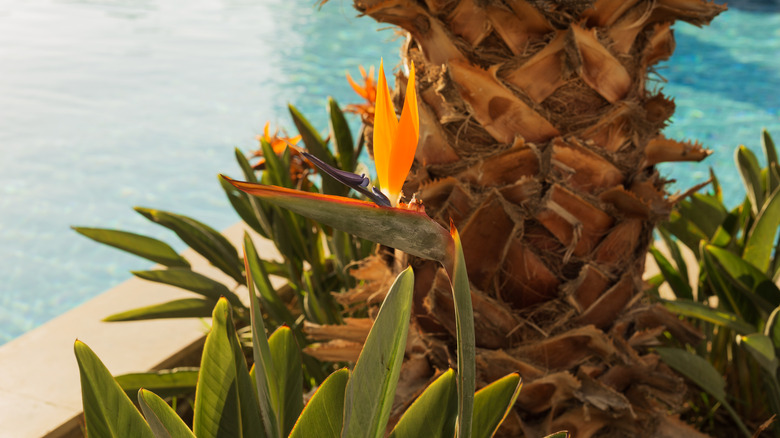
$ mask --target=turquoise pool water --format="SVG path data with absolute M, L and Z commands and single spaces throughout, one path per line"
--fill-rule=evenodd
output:
M 324 104 L 329 93 L 344 105 L 357 99 L 342 77 L 348 68 L 355 76 L 358 65 L 376 63 L 380 56 L 396 60 L 398 43 L 393 33 L 369 19 L 356 19 L 349 2 L 333 0 L 318 12 L 309 0 L 133 0 L 31 0 L 21 3 L 0 2 L 0 291 L 0 345 L 129 277 L 128 270 L 148 268 L 143 260 L 94 243 L 69 230 L 70 225 L 113 227 L 156 236 L 184 249 L 173 234 L 151 224 L 130 209 L 135 205 L 159 208 L 193 216 L 219 229 L 237 221 L 216 181 L 216 173 L 238 174 L 232 155 L 235 145 L 249 150 L 266 119 L 290 127 L 286 104 L 292 101 L 322 130 L 326 127 Z M 678 111 L 666 134 L 676 139 L 698 139 L 717 152 L 707 163 L 716 168 L 726 187 L 740 186 L 731 166 L 733 148 L 741 142 L 759 152 L 759 132 L 765 126 L 780 139 L 780 14 L 771 1 L 745 3 L 720 17 L 703 31 L 686 25 L 677 25 L 678 48 L 675 57 L 658 71 L 669 81 L 657 85 L 676 98 Z M 676 176 L 681 189 L 706 179 L 708 165 L 664 165 L 663 172 Z

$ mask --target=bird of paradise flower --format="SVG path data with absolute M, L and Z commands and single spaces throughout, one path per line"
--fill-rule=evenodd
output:
M 332 167 L 308 152 L 301 153 L 324 173 L 364 195 L 373 202 L 368 202 L 356 199 L 294 190 L 279 187 L 225 179 L 240 190 L 328 225 L 420 257 L 442 261 L 450 258 L 448 254 L 452 244 L 450 232 L 428 217 L 421 208 L 400 203 L 403 184 L 412 166 L 419 136 L 419 124 L 414 65 L 410 64 L 410 74 L 400 120 L 397 117 L 386 80 L 382 63 L 380 63 L 375 109 L 375 118 L 373 138 L 374 148 L 374 158 L 379 188 L 372 186 L 368 177 Z

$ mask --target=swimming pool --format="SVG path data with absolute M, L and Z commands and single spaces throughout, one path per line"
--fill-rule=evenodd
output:
M 0 212 L 0 343 L 7 341 L 94 296 L 129 277 L 128 270 L 148 268 L 145 261 L 87 240 L 69 229 L 70 225 L 112 227 L 153 235 L 184 249 L 173 234 L 148 222 L 130 208 L 136 205 L 159 208 L 193 216 L 219 229 L 237 221 L 216 180 L 216 173 L 239 174 L 232 157 L 232 147 L 252 148 L 265 120 L 291 127 L 285 105 L 292 101 L 322 130 L 326 127 L 324 103 L 330 93 L 343 105 L 356 100 L 342 75 L 348 68 L 355 76 L 357 65 L 398 58 L 394 33 L 368 19 L 356 19 L 350 2 L 333 0 L 320 11 L 312 7 L 313 0 L 167 0 L 31 0 L 16 5 L 0 4 Z M 702 31 L 683 24 L 677 25 L 677 53 L 659 72 L 669 81 L 657 84 L 677 100 L 677 115 L 667 134 L 676 139 L 699 139 L 717 153 L 708 160 L 726 183 L 738 184 L 738 176 L 731 168 L 733 147 L 742 142 L 758 152 L 760 128 L 766 127 L 780 139 L 780 98 L 775 92 L 780 86 L 780 13 L 770 5 L 771 13 L 744 8 L 731 10 Z M 678 176 L 681 189 L 706 179 L 708 165 L 664 165 L 664 172 Z

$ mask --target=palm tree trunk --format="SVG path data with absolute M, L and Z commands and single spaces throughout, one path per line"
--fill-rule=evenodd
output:
M 485 383 L 518 370 L 525 382 L 516 406 L 500 434 L 538 436 L 566 428 L 575 436 L 697 436 L 669 413 L 679 411 L 684 400 L 684 382 L 647 349 L 665 329 L 693 342 L 697 333 L 661 308 L 641 303 L 643 265 L 655 224 L 667 216 L 674 201 L 664 190 L 665 181 L 654 168 L 658 162 L 703 160 L 710 152 L 697 145 L 667 139 L 660 133 L 674 110 L 674 103 L 649 82 L 654 64 L 669 57 L 675 46 L 671 25 L 676 19 L 703 26 L 726 8 L 704 0 L 415 0 L 354 0 L 355 7 L 364 15 L 402 27 L 409 37 L 402 50 L 403 65 L 415 61 L 421 132 L 415 165 L 404 191 L 422 200 L 428 214 L 446 225 L 452 219 L 461 232 L 473 294 L 478 352 L 478 382 Z M 411 260 L 417 273 L 414 313 L 420 348 L 408 348 L 410 371 L 404 376 L 406 400 L 399 400 L 398 413 L 433 373 L 453 364 L 454 321 L 447 275 L 431 261 Z M 402 97 L 407 79 L 399 72 L 395 96 Z

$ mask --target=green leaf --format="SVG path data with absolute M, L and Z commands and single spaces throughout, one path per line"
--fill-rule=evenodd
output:
M 696 226 L 704 232 L 708 238 L 712 238 L 720 226 L 726 218 L 728 212 L 723 204 L 714 196 L 698 193 L 694 193 L 690 198 L 690 203 L 682 203 L 677 207 L 681 214 L 696 224 Z
M 682 206 L 689 205 L 689 201 L 682 201 L 677 205 L 678 210 L 672 211 L 668 221 L 662 225 L 666 229 L 692 250 L 694 254 L 698 254 L 699 246 L 699 242 L 703 240 L 708 240 L 709 238 L 699 227 L 688 218 L 681 213 L 687 210 L 678 211 Z
M 715 258 L 722 271 L 731 282 L 740 291 L 758 307 L 768 313 L 780 304 L 780 289 L 774 284 L 770 278 L 750 264 L 729 251 L 710 245 L 705 246 L 705 252 Z
M 743 255 L 743 259 L 757 268 L 762 272 L 767 273 L 771 265 L 774 240 L 780 226 L 780 190 L 776 190 L 761 210 L 749 232 Z
M 196 387 L 199 369 L 195 367 L 183 367 L 169 370 L 141 373 L 132 373 L 116 376 L 115 379 L 128 395 L 136 395 L 141 388 L 147 389 L 163 397 L 174 397 L 194 392 Z
M 212 264 L 240 283 L 244 282 L 240 261 L 235 248 L 227 239 L 214 229 L 192 218 L 159 210 L 136 207 L 136 211 L 148 219 L 174 231 L 178 236 L 194 250 L 203 256 Z
M 407 268 L 396 278 L 383 303 L 365 342 L 346 389 L 344 413 L 344 428 L 341 434 L 342 438 L 374 438 L 383 437 L 391 409 L 403 359 L 409 326 L 414 285 L 414 275 L 411 268 Z
M 519 394 L 522 384 L 519 374 L 515 373 L 506 376 L 490 384 L 476 393 L 474 401 L 474 421 L 472 427 L 472 436 L 476 438 L 489 438 L 493 436 L 513 406 Z
M 735 294 L 727 274 L 723 272 L 715 258 L 710 252 L 706 251 L 707 246 L 706 241 L 702 241 L 700 253 L 702 254 L 702 277 L 717 295 L 719 300 L 719 307 L 722 307 L 735 313 L 739 318 L 744 320 L 749 317 L 755 317 L 755 306 L 748 308 L 745 304 L 744 295 L 739 295 Z
M 475 344 L 474 321 L 470 288 L 461 241 L 457 231 L 451 224 L 451 232 L 454 243 L 454 261 L 451 273 L 455 311 L 457 340 L 458 392 L 459 407 L 458 418 L 458 438 L 467 438 L 471 435 L 473 418 L 475 382 L 476 377 L 475 364 Z
M 194 434 L 200 438 L 221 437 L 246 437 L 261 434 L 262 429 L 258 429 L 260 418 L 256 398 L 254 400 L 255 406 L 251 406 L 255 391 L 244 388 L 244 384 L 248 384 L 249 377 L 241 351 L 235 351 L 238 341 L 233 324 L 229 305 L 226 299 L 220 299 L 214 309 L 212 317 L 212 328 L 205 342 L 195 399 L 193 426 Z M 249 414 L 255 410 L 254 418 Z
M 156 239 L 128 232 L 116 230 L 96 228 L 76 227 L 71 227 L 77 232 L 95 241 L 111 246 L 147 259 L 160 264 L 171 267 L 190 267 L 189 262 L 178 254 L 168 244 Z
M 343 113 L 335 99 L 329 96 L 328 103 L 328 109 L 330 117 L 330 129 L 338 154 L 338 160 L 341 169 L 350 172 L 354 171 L 358 159 L 354 155 L 354 144 L 351 132 Z
M 254 379 L 250 376 L 249 371 L 241 344 L 235 330 L 235 325 L 229 311 L 227 322 L 228 336 L 230 340 L 233 353 L 234 364 L 236 368 L 236 381 L 237 385 L 243 438 L 250 438 L 265 437 L 264 428 L 261 417 L 258 395 L 255 388 Z
M 698 302 L 685 300 L 676 300 L 672 301 L 662 300 L 663 304 L 670 310 L 676 314 L 691 317 L 732 329 L 739 334 L 748 334 L 755 331 L 755 327 L 747 323 L 735 314 L 717 310 Z
M 244 193 L 238 190 L 228 182 L 220 175 L 218 178 L 221 186 L 233 208 L 242 220 L 246 223 L 259 234 L 264 237 L 269 238 L 269 235 L 260 220 L 259 215 L 256 211 L 254 203 L 255 200 Z
M 432 383 L 423 392 L 409 407 L 398 422 L 391 433 L 389 438 L 414 438 L 418 437 L 435 438 L 454 438 L 457 413 L 457 390 L 456 375 L 454 370 L 448 369 Z
M 126 437 L 153 438 L 154 436 L 151 429 L 133 403 L 114 379 L 109 371 L 92 350 L 85 344 L 77 340 L 74 345 L 74 349 L 80 372 L 83 407 L 86 426 L 86 436 L 99 438 Z
M 157 304 L 138 308 L 122 312 L 106 317 L 103 321 L 111 322 L 124 321 L 132 321 L 156 319 L 169 318 L 187 318 L 208 317 L 216 304 L 216 300 L 193 298 L 169 301 L 165 303 Z
M 770 315 L 767 320 L 764 330 L 764 334 L 772 340 L 774 345 L 776 349 L 780 349 L 780 306 L 778 306 Z
M 317 131 L 303 115 L 299 112 L 297 108 L 290 104 L 288 108 L 295 125 L 299 132 L 306 147 L 311 154 L 323 161 L 330 166 L 336 166 L 335 160 L 328 149 L 325 142 Z
M 656 352 L 660 355 L 661 359 L 669 366 L 696 384 L 703 390 L 711 395 L 725 407 L 729 412 L 739 428 L 748 438 L 753 436 L 748 430 L 726 399 L 725 381 L 715 368 L 706 360 L 696 355 L 681 349 L 675 348 L 656 348 Z
M 735 152 L 735 159 L 747 193 L 747 195 L 750 201 L 753 214 L 757 215 L 764 202 L 764 192 L 761 184 L 760 173 L 760 168 L 757 159 L 753 153 L 743 145 L 740 145 Z
M 762 132 L 762 144 L 768 164 L 774 163 L 775 164 L 780 164 L 778 160 L 778 156 L 776 148 L 772 138 L 768 131 L 765 128 Z
M 342 429 L 343 413 L 345 398 L 345 392 L 349 377 L 349 371 L 345 368 L 332 373 L 320 386 L 304 408 L 288 438 L 309 438 L 315 434 L 319 438 L 339 438 Z
M 292 105 L 288 105 L 289 111 L 307 149 L 310 153 L 332 167 L 336 167 L 336 163 L 324 140 L 323 141 L 318 132 L 314 129 L 306 118 Z M 327 194 L 336 195 L 346 195 L 349 189 L 337 181 L 327 176 L 322 178 L 322 192 Z
M 778 365 L 778 361 L 772 339 L 766 335 L 758 333 L 754 333 L 746 336 L 737 336 L 737 344 L 749 352 L 758 363 L 772 376 L 776 375 Z
M 713 196 L 721 203 L 723 202 L 722 193 L 722 188 L 720 182 L 718 178 L 715 174 L 712 167 L 710 167 L 709 172 L 711 179 L 711 183 L 713 190 Z
M 300 351 L 292 331 L 289 327 L 281 326 L 268 339 L 275 375 L 274 379 L 271 383 L 272 394 L 276 393 L 274 409 L 277 417 L 277 424 L 282 425 L 282 436 L 288 436 L 292 429 L 303 408 L 303 390 L 302 367 Z
M 251 276 L 259 293 L 259 297 L 263 306 L 270 316 L 279 324 L 285 324 L 294 325 L 295 321 L 292 315 L 282 299 L 277 294 L 270 281 L 263 262 L 260 258 L 249 234 L 245 232 L 244 239 L 244 248 L 246 252 L 245 258 L 248 263 L 248 270 L 251 270 Z
M 245 178 L 249 181 L 257 183 L 258 181 L 255 171 L 245 155 L 237 146 L 234 150 L 234 155 L 239 166 L 240 167 Z
M 251 184 L 245 182 L 231 181 L 237 188 L 274 204 L 315 220 L 337 229 L 392 247 L 422 258 L 444 261 L 448 260 L 448 248 L 451 244 L 452 240 L 448 232 L 424 213 L 405 209 L 380 207 L 368 202 L 347 198 L 309 193 L 277 187 Z
M 138 392 L 138 399 L 139 405 L 151 428 L 154 434 L 158 438 L 186 438 L 190 437 L 195 438 L 195 436 L 192 432 L 177 414 L 162 398 L 150 391 L 141 388 Z
M 272 227 L 272 220 L 270 208 L 265 208 L 252 197 L 248 197 L 249 202 L 255 212 L 257 218 L 263 229 L 264 233 L 260 233 L 270 238 Z M 255 172 L 249 162 L 240 149 L 236 148 L 235 151 L 235 157 L 243 173 L 246 180 L 255 183 L 259 182 Z M 264 172 L 264 176 L 270 176 L 270 172 Z M 227 182 L 220 176 L 220 181 Z
M 292 180 L 290 174 L 289 167 L 289 163 L 285 163 L 285 161 L 277 155 L 271 144 L 264 140 L 260 141 L 265 161 L 266 169 L 263 174 L 264 178 L 270 179 L 274 184 L 289 188 L 293 186 Z
M 662 227 L 658 227 L 657 229 L 674 261 L 681 278 L 688 281 L 689 276 L 686 259 L 682 254 L 679 243 L 676 241 L 666 229 Z
M 649 250 L 652 255 L 664 278 L 668 283 L 677 298 L 688 299 L 693 299 L 693 293 L 687 278 L 683 278 L 680 272 L 677 271 L 660 251 L 654 247 L 650 247 Z
M 232 306 L 241 308 L 245 307 L 236 294 L 231 291 L 228 287 L 210 278 L 185 268 L 171 268 L 164 270 L 136 271 L 130 271 L 133 275 L 146 280 L 173 286 L 187 290 L 203 296 L 216 302 L 222 296 L 226 297 Z
M 266 336 L 260 305 L 254 288 L 255 282 L 253 278 L 253 273 L 248 264 L 247 250 L 245 246 L 244 251 L 245 268 L 247 279 L 247 285 L 249 294 L 254 368 L 255 385 L 258 396 L 259 408 L 265 434 L 268 438 L 281 437 L 279 425 L 274 407 L 273 382 L 276 374 L 268 340 Z
M 767 179 L 766 183 L 768 188 L 768 194 L 773 193 L 780 185 L 780 162 L 778 162 L 778 157 L 775 145 L 768 131 L 762 129 L 762 145 L 767 161 Z

